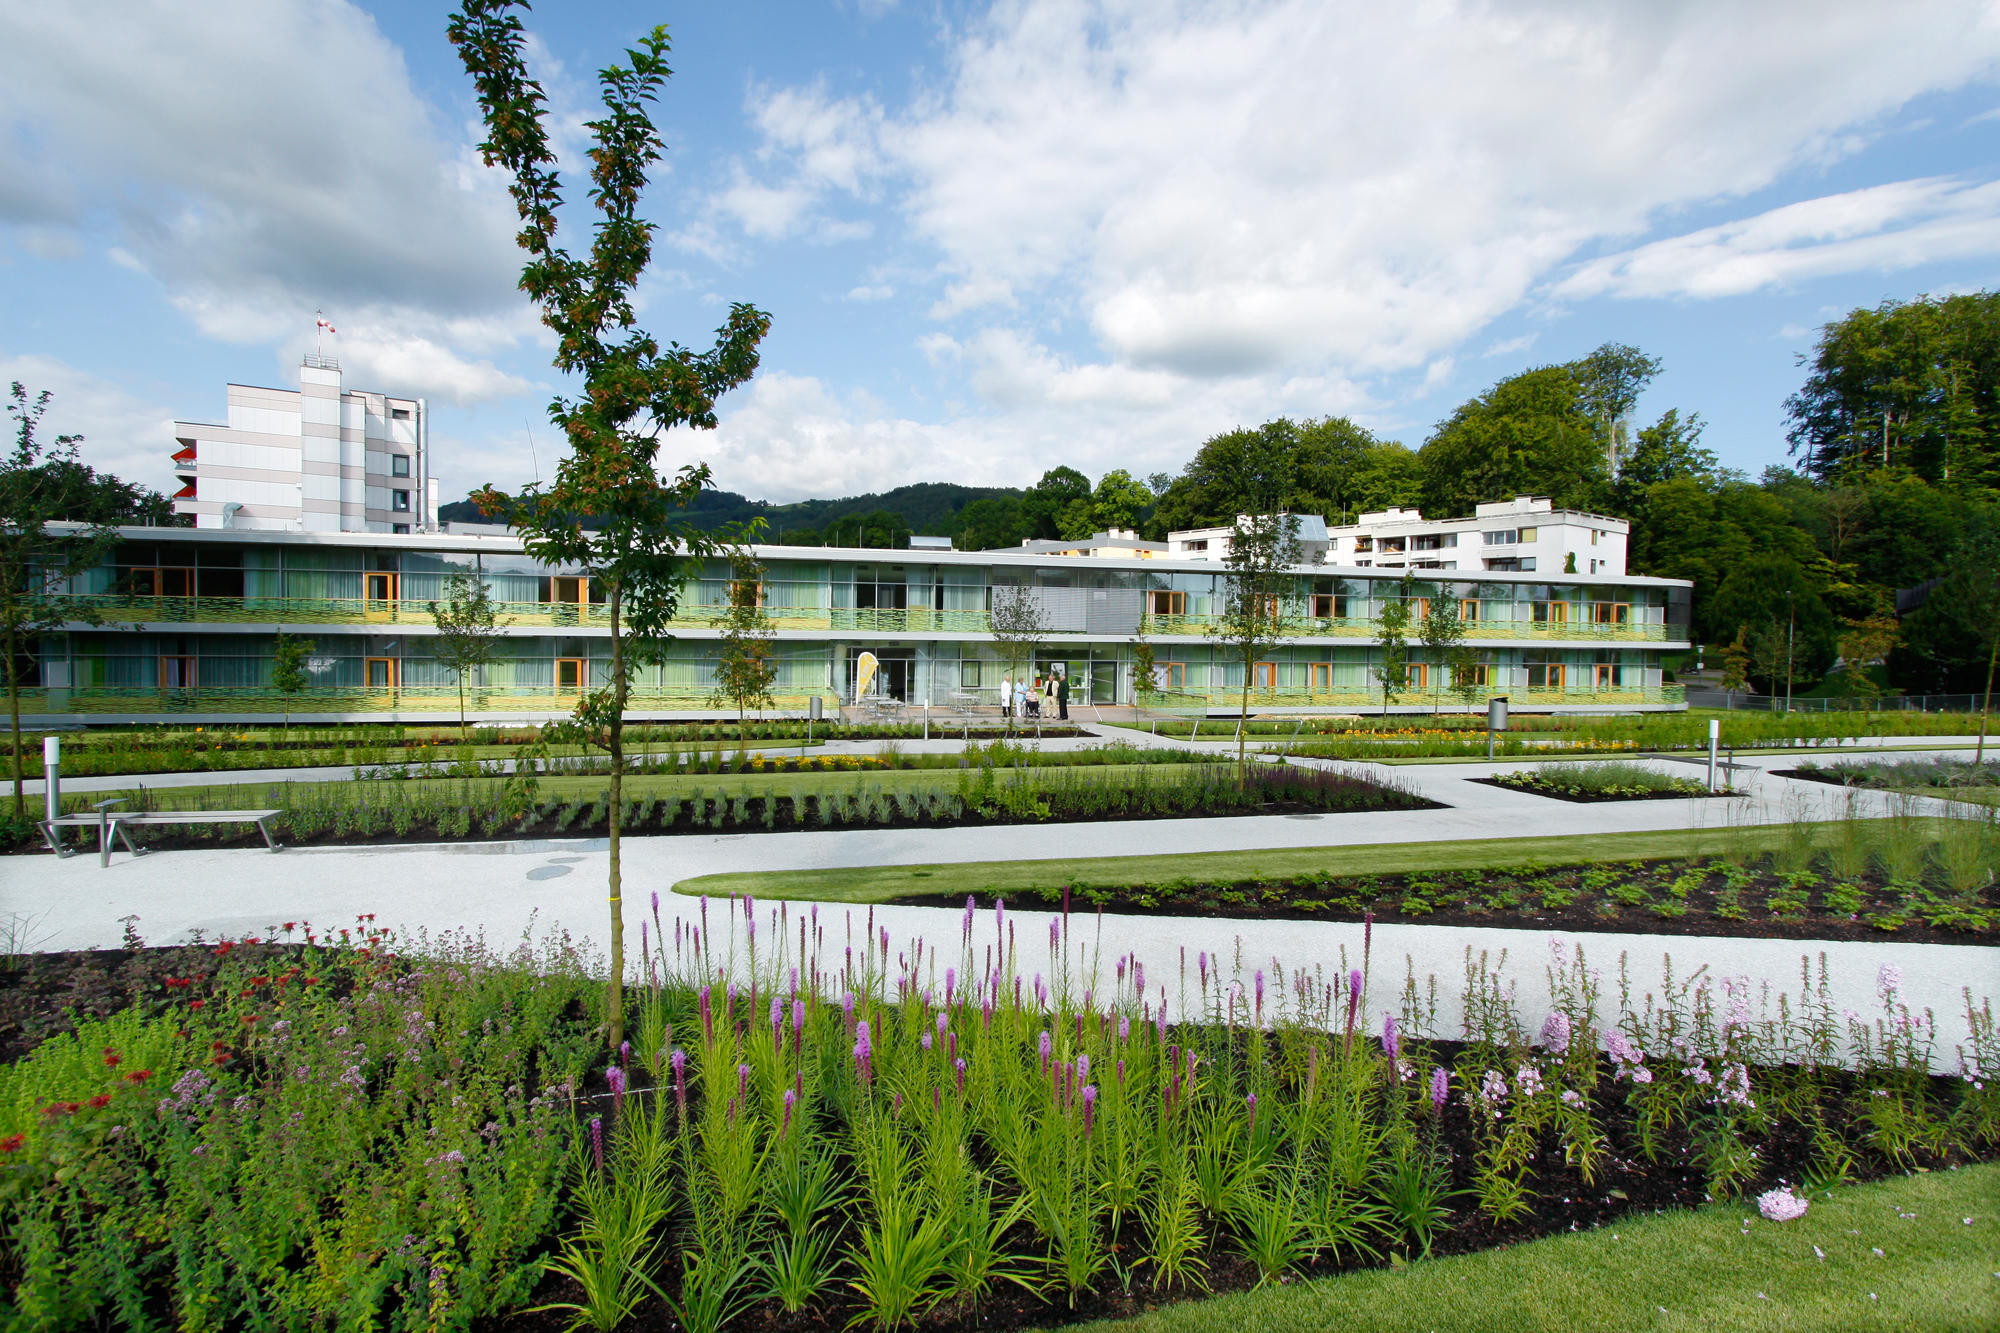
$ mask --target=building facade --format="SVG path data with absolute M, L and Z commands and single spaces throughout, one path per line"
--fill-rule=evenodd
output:
M 1627 520 L 1588 512 L 1556 509 L 1547 498 L 1520 496 L 1507 501 L 1477 504 L 1474 516 L 1451 519 L 1426 519 L 1418 510 L 1397 508 L 1360 514 L 1358 523 L 1329 528 L 1326 562 L 1362 568 L 1468 571 L 1619 578 L 1625 575 L 1630 526 Z
M 472 712 L 484 717 L 564 714 L 580 692 L 606 680 L 610 651 L 601 592 L 587 570 L 542 566 L 513 537 L 452 533 L 374 534 L 207 528 L 127 528 L 113 557 L 68 586 L 79 616 L 38 646 L 39 681 L 23 702 L 34 718 L 145 721 L 170 716 L 221 721 L 269 716 L 438 718 L 456 716 L 457 681 L 436 659 L 431 604 L 452 574 L 472 574 L 488 586 L 506 622 L 495 662 L 468 683 Z M 1064 668 L 1078 703 L 1134 703 L 1134 660 L 1142 637 L 1155 662 L 1156 703 L 1189 711 L 1234 706 L 1245 668 L 1214 635 L 1228 577 L 1212 563 L 1161 558 L 1089 559 L 1032 553 L 756 547 L 767 574 L 758 594 L 778 641 L 777 704 L 787 710 L 852 701 L 858 655 L 875 654 L 880 692 L 914 707 L 992 706 L 1005 668 L 988 616 L 996 589 L 1027 588 L 1047 629 L 1036 669 Z M 1661 685 L 1660 654 L 1688 648 L 1688 583 L 1674 580 L 1509 572 L 1443 573 L 1300 565 L 1285 600 L 1297 632 L 1251 671 L 1259 710 L 1378 710 L 1381 610 L 1402 599 L 1419 621 L 1434 597 L 1455 600 L 1477 660 L 1461 695 L 1411 634 L 1412 680 L 1393 708 L 1479 707 L 1490 694 L 1508 694 L 1517 709 L 1641 710 L 1682 707 L 1677 687 Z M 711 563 L 687 583 L 669 656 L 635 681 L 634 712 L 652 716 L 719 715 L 713 675 L 731 587 L 727 562 Z M 271 689 L 271 654 L 279 632 L 313 640 L 308 689 L 288 699 Z
M 182 486 L 173 498 L 176 513 L 191 516 L 197 529 L 400 534 L 423 532 L 435 527 L 437 485 L 429 470 L 428 415 L 426 401 L 344 388 L 338 361 L 310 354 L 302 363 L 297 391 L 229 384 L 225 424 L 176 422 L 173 466 Z

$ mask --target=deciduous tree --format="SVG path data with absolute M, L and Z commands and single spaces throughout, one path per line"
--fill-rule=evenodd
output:
M 729 609 L 721 627 L 721 639 L 715 667 L 715 700 L 737 706 L 739 717 L 738 738 L 742 740 L 745 715 L 749 709 L 774 707 L 771 689 L 778 675 L 774 628 L 763 608 L 763 585 L 768 571 L 747 549 L 732 553 L 729 589 Z
M 1302 620 L 1290 595 L 1290 569 L 1301 561 L 1296 517 L 1269 512 L 1251 514 L 1238 521 L 1224 565 L 1221 609 L 1209 632 L 1225 647 L 1232 661 L 1242 667 L 1241 714 L 1247 723 L 1256 665 L 1270 657 L 1276 648 L 1297 633 Z M 1246 762 L 1247 728 L 1238 728 L 1239 770 Z
M 271 671 L 271 685 L 283 698 L 283 722 L 285 730 L 289 731 L 289 710 L 293 700 L 311 683 L 306 663 L 316 647 L 314 640 L 300 639 L 281 631 L 276 637 L 273 652 Z
M 690 462 L 664 478 L 658 462 L 665 432 L 674 427 L 714 428 L 716 397 L 752 378 L 770 317 L 748 304 L 734 304 L 711 349 L 702 352 L 659 342 L 636 326 L 633 296 L 651 258 L 653 225 L 639 215 L 640 196 L 664 149 L 649 114 L 667 77 L 668 31 L 658 26 L 598 77 L 605 109 L 582 127 L 590 134 L 590 200 L 596 211 L 588 254 L 574 255 L 556 243 L 563 198 L 546 123 L 546 95 L 528 73 L 518 0 L 467 0 L 448 23 L 448 33 L 476 87 L 488 138 L 479 146 L 484 161 L 508 171 L 527 258 L 520 282 L 556 339 L 556 369 L 581 380 L 582 393 L 555 397 L 548 412 L 569 448 L 551 482 L 510 498 L 488 487 L 479 497 L 482 508 L 505 513 L 531 554 L 548 564 L 583 568 L 602 591 L 610 651 L 609 681 L 578 701 L 572 727 L 609 754 L 609 1042 L 615 1049 L 624 1030 L 621 841 L 624 720 L 635 669 L 663 659 L 690 562 L 714 555 L 719 539 L 678 521 L 710 482 L 707 466 Z M 583 515 L 594 515 L 601 526 L 584 529 Z
M 438 635 L 432 644 L 435 659 L 454 674 L 457 686 L 462 740 L 469 739 L 466 711 L 466 685 L 471 673 L 491 663 L 501 630 L 513 621 L 499 619 L 497 607 L 484 580 L 471 573 L 457 572 L 446 578 L 443 601 L 427 603 Z

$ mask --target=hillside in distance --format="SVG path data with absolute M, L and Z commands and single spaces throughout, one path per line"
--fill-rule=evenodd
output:
M 965 507 L 979 499 L 1022 496 L 1020 489 L 966 486 L 952 483 L 925 482 L 906 485 L 887 492 L 832 499 L 811 499 L 788 504 L 773 504 L 726 491 L 705 492 L 695 507 L 681 516 L 698 529 L 711 531 L 761 518 L 765 525 L 761 540 L 774 544 L 901 546 L 909 534 L 958 535 Z M 439 517 L 446 522 L 491 523 L 468 498 L 439 506 Z

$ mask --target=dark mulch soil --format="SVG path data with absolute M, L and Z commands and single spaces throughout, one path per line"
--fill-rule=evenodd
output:
M 1369 913 L 1378 924 L 1420 924 L 1552 931 L 1819 940 L 1882 940 L 1958 944 L 1990 944 L 2000 919 L 2000 889 L 1981 895 L 1983 924 L 1936 925 L 1900 896 L 1901 888 L 1872 877 L 1861 883 L 1858 903 L 1828 903 L 1832 880 L 1801 890 L 1795 878 L 1764 869 L 1749 872 L 1711 862 L 1689 883 L 1687 861 L 1666 860 L 1602 865 L 1331 877 L 1314 880 L 1211 882 L 1174 881 L 1150 885 L 1074 886 L 1066 892 L 1071 908 L 1134 915 L 1359 922 Z M 962 907 L 962 901 L 910 894 L 890 900 L 897 905 Z M 1054 889 L 1039 892 L 1040 904 L 1016 895 L 1014 906 L 1061 906 L 1066 891 Z
M 1576 803 L 1606 803 L 1657 800 L 1675 800 L 1729 797 L 1740 794 L 1732 791 L 1652 791 L 1617 793 L 1591 792 L 1576 792 L 1529 782 L 1510 782 L 1497 779 L 1477 778 L 1469 781 L 1482 785 Z

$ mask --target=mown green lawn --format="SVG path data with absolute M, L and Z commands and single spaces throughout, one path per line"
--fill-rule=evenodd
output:
M 1126 1320 L 1069 1326 L 1094 1333 L 1258 1333 L 1467 1330 L 1519 1333 L 1542 1330 L 1899 1330 L 1987 1332 L 2000 1327 L 2000 1165 L 1989 1164 L 1851 1187 L 1815 1197 L 1806 1217 L 1787 1223 L 1767 1223 L 1746 1202 L 1633 1220 L 1602 1229 L 1500 1249 L 1179 1304 Z

